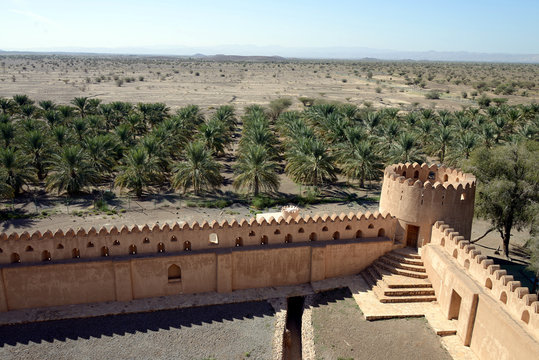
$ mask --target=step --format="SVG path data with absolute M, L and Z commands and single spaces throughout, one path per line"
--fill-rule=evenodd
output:
M 436 297 L 431 295 L 416 295 L 414 296 L 380 296 L 378 297 L 380 302 L 383 303 L 402 303 L 423 302 L 431 302 L 436 301 Z
M 403 276 L 417 278 L 421 279 L 425 279 L 428 277 L 426 273 L 422 272 L 423 273 L 412 271 L 406 270 L 394 267 L 383 262 L 379 259 L 375 261 L 375 264 L 379 267 L 388 271 L 394 274 L 402 275 Z
M 421 254 L 420 256 L 417 252 L 417 250 L 409 248 L 399 248 L 401 249 L 396 249 L 392 251 L 404 257 L 412 259 L 421 259 Z
M 427 278 L 424 279 L 404 276 L 392 273 L 386 270 L 379 267 L 375 264 L 370 267 L 372 271 L 377 273 L 382 280 L 387 286 L 391 288 L 432 288 L 432 284 L 430 282 Z
M 434 289 L 430 288 L 393 288 L 385 287 L 387 288 L 382 288 L 385 296 L 407 296 L 426 295 L 435 296 L 435 294 Z
M 372 287 L 376 286 L 376 282 L 368 272 L 367 269 L 363 271 L 360 274 L 363 278 L 369 287 L 370 285 L 371 289 Z
M 419 266 L 423 266 L 424 265 L 422 260 L 420 260 L 412 258 L 407 258 L 397 253 L 393 252 L 390 252 L 385 254 L 385 256 L 397 262 L 413 265 Z
M 385 255 L 377 259 L 387 264 L 396 268 L 412 271 L 423 273 L 425 273 L 426 269 L 422 266 L 412 265 L 410 264 L 397 262 L 390 258 Z

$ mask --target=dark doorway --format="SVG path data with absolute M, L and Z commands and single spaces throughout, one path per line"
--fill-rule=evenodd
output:
M 419 233 L 419 226 L 409 225 L 407 227 L 406 240 L 406 244 L 408 247 L 412 247 L 417 248 L 418 237 Z

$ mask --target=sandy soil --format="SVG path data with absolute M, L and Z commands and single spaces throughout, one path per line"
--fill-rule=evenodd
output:
M 0 327 L 0 358 L 5 360 L 12 359 L 183 359 L 189 360 L 196 359 L 270 359 L 274 332 L 274 311 L 267 302 L 250 302 L 245 303 L 176 310 L 81 319 L 65 320 Z
M 539 70 L 533 65 L 505 65 L 455 64 L 330 61 L 246 62 L 225 62 L 193 61 L 177 58 L 157 57 L 11 56 L 0 56 L 0 97 L 10 97 L 16 94 L 26 94 L 36 100 L 52 100 L 57 103 L 67 104 L 76 96 L 98 97 L 105 102 L 119 101 L 138 102 L 164 102 L 173 109 L 188 104 L 197 104 L 204 110 L 228 103 L 235 105 L 240 109 L 249 104 L 266 104 L 277 97 L 291 97 L 294 101 L 293 109 L 303 108 L 297 97 L 310 97 L 352 103 L 358 105 L 368 102 L 374 107 L 398 107 L 406 109 L 416 106 L 460 110 L 462 106 L 470 106 L 475 104 L 470 95 L 464 100 L 462 92 L 473 93 L 476 82 L 495 79 L 505 83 L 517 80 L 538 82 Z M 521 96 L 523 89 L 519 89 L 512 95 L 488 95 L 507 98 L 510 104 L 527 103 L 539 99 L 539 89 L 535 87 L 527 91 L 527 96 Z M 424 95 L 433 89 L 441 91 L 441 100 L 427 100 Z M 423 85 L 407 85 L 410 79 L 421 79 Z M 125 80 L 119 87 L 117 80 Z
M 348 289 L 340 289 L 315 295 L 315 306 L 312 314 L 316 359 L 363 359 L 404 360 L 429 359 L 433 360 L 444 359 L 452 358 L 442 346 L 437 336 L 429 326 L 425 319 L 418 318 L 385 320 L 371 322 L 364 320 L 360 310 Z

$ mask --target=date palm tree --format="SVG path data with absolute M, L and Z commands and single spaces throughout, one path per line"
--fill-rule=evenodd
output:
M 84 118 L 85 117 L 87 113 L 88 103 L 88 98 L 86 97 L 75 97 L 72 101 L 71 99 L 71 104 L 75 106 L 80 117 Z
M 6 148 L 0 150 L 0 167 L 4 169 L 6 176 L 6 182 L 13 190 L 15 196 L 19 195 L 23 186 L 31 184 L 36 182 L 36 171 L 31 162 L 30 158 L 22 153 L 21 151 L 10 147 Z
M 243 153 L 241 153 L 236 165 L 236 172 L 237 176 L 234 180 L 234 186 L 236 189 L 245 188 L 252 192 L 255 197 L 259 194 L 260 190 L 269 192 L 278 190 L 280 182 L 277 172 L 278 168 L 278 164 L 274 161 L 272 161 L 267 149 L 263 146 L 254 144 Z
M 286 154 L 287 163 L 285 169 L 288 175 L 297 183 L 314 186 L 316 192 L 319 186 L 325 183 L 332 182 L 336 180 L 337 169 L 335 165 L 335 159 L 330 153 L 325 143 L 317 139 L 309 138 L 307 139 L 299 139 L 295 146 Z
M 389 155 L 389 161 L 392 163 L 396 163 L 400 162 L 404 163 L 409 162 L 422 162 L 426 159 L 418 146 L 417 140 L 412 134 L 407 132 L 402 132 L 390 150 Z
M 96 182 L 98 175 L 88 155 L 83 148 L 78 145 L 72 145 L 62 149 L 60 153 L 54 154 L 50 162 L 49 169 L 50 173 L 46 180 L 47 190 L 56 190 L 59 194 L 65 191 L 71 196 L 75 195 L 88 186 Z
M 365 180 L 373 180 L 379 178 L 383 170 L 384 163 L 378 148 L 374 142 L 367 140 L 362 140 L 350 145 L 347 144 L 340 149 L 339 153 L 341 154 L 339 163 L 340 163 L 343 174 L 347 176 L 350 179 L 359 180 L 360 187 L 365 188 Z
M 13 191 L 12 187 L 8 184 L 8 177 L 6 169 L 0 168 L 0 198 L 11 198 L 13 195 Z
M 172 186 L 176 189 L 182 188 L 184 192 L 188 189 L 192 187 L 195 195 L 199 195 L 202 189 L 214 188 L 218 186 L 222 183 L 223 179 L 220 174 L 220 165 L 213 159 L 211 150 L 207 149 L 202 142 L 198 141 L 187 144 L 184 154 L 185 161 L 180 162 L 173 167 Z
M 138 146 L 131 149 L 126 155 L 122 165 L 120 165 L 118 174 L 115 180 L 115 185 L 121 188 L 127 188 L 133 191 L 138 198 L 142 198 L 143 190 L 153 183 L 158 167 L 154 158 L 150 158 L 144 147 Z

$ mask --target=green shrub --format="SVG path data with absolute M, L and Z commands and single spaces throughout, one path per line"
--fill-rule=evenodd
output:
M 435 100 L 440 99 L 440 94 L 439 92 L 435 90 L 432 90 L 425 94 L 425 98 L 428 99 Z

